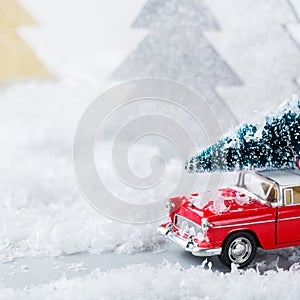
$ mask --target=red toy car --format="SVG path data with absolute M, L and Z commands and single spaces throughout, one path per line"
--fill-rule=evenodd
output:
M 194 255 L 204 257 L 218 255 L 222 263 L 229 267 L 233 262 L 240 268 L 247 266 L 255 256 L 257 247 L 261 247 L 266 250 L 300 245 L 300 170 L 278 170 L 274 171 L 240 172 L 237 185 L 219 190 L 210 197 L 209 193 L 195 194 L 168 199 L 170 221 L 160 226 L 157 231 Z

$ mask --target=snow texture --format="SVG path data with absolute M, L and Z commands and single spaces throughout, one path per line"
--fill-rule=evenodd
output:
M 0 91 L 0 152 L 1 156 L 0 191 L 1 198 L 0 221 L 0 261 L 10 261 L 19 257 L 42 256 L 55 256 L 80 252 L 101 253 L 108 251 L 130 253 L 162 249 L 165 240 L 156 234 L 156 224 L 138 226 L 116 223 L 100 215 L 87 203 L 78 190 L 74 176 L 72 164 L 72 146 L 75 129 L 86 106 L 110 84 L 98 81 L 124 58 L 124 46 L 133 49 L 144 34 L 130 29 L 128 25 L 140 8 L 130 11 L 128 1 L 120 7 L 120 1 L 112 1 L 109 12 L 103 8 L 108 6 L 108 1 L 47 1 L 23 0 L 21 2 L 42 26 L 33 30 L 22 28 L 20 33 L 36 51 L 52 72 L 63 78 L 47 82 L 31 81 L 2 85 Z M 221 117 L 227 118 L 215 89 L 218 85 L 239 85 L 243 81 L 244 87 L 231 88 L 228 97 L 218 88 L 224 99 L 234 99 L 229 103 L 240 119 L 251 117 L 254 107 L 261 109 L 283 99 L 294 92 L 293 79 L 299 77 L 299 54 L 281 25 L 292 26 L 294 39 L 298 39 L 297 23 L 286 1 L 239 1 L 227 0 L 225 6 L 223 1 L 211 0 L 205 2 L 191 2 L 187 4 L 200 3 L 202 19 L 193 14 L 183 18 L 187 11 L 180 7 L 180 18 L 170 17 L 170 21 L 157 21 L 152 7 L 144 16 L 153 16 L 147 21 L 136 21 L 135 27 L 148 29 L 150 33 L 127 59 L 123 66 L 133 57 L 139 62 L 138 48 L 145 51 L 145 59 L 153 61 L 127 77 L 150 75 L 169 77 L 168 69 L 173 72 L 174 78 L 198 88 L 219 111 Z M 42 285 L 26 287 L 23 291 L 0 287 L 0 299 L 40 299 L 46 297 L 52 299 L 166 299 L 299 299 L 299 248 L 288 248 L 275 253 L 294 264 L 287 270 L 277 269 L 267 272 L 262 276 L 253 269 L 228 273 L 214 272 L 203 267 L 184 269 L 177 265 L 164 264 L 159 266 L 139 265 L 105 272 L 95 271 L 89 275 L 71 279 L 64 278 Z M 76 271 L 85 268 L 82 264 L 68 266 Z M 160 8 L 168 13 L 173 9 L 169 1 L 166 8 Z M 18 272 L 26 273 L 28 269 L 25 264 Z M 205 59 L 192 52 L 195 48 Z M 151 51 L 159 56 L 152 60 Z M 108 171 L 106 181 L 112 179 Z M 190 20 L 191 24 L 184 24 L 185 20 Z M 211 32 L 220 29 L 220 34 L 215 33 Z M 224 57 L 233 70 L 224 62 Z M 174 175 L 177 169 L 172 165 Z M 270 265 L 268 255 L 266 265 Z M 185 29 L 191 25 L 191 30 Z
M 216 143 L 203 150 L 197 155 L 186 162 L 186 170 L 189 172 L 201 172 L 230 171 L 248 169 L 291 169 L 297 167 L 296 161 L 300 154 L 300 101 L 296 96 L 290 101 L 285 101 L 275 110 L 265 116 L 265 120 L 260 124 L 245 124 L 240 127 L 233 133 L 220 140 Z
M 72 150 L 73 136 L 79 118 L 88 104 L 105 84 L 95 86 L 89 82 L 81 81 L 64 80 L 56 83 L 39 83 L 27 82 L 8 86 L 0 91 L 1 95 L 1 107 L 0 116 L 2 125 L 0 130 L 1 158 L 0 190 L 1 198 L 0 223 L 0 261 L 8 261 L 18 257 L 51 255 L 55 256 L 86 251 L 93 253 L 101 253 L 105 251 L 132 253 L 137 251 L 158 250 L 165 241 L 155 233 L 158 224 L 151 224 L 143 226 L 136 226 L 114 222 L 102 216 L 91 207 L 80 193 L 74 175 L 72 159 Z M 114 175 L 109 172 L 103 173 L 108 175 L 107 181 Z
M 0 294 L 5 300 L 14 299 L 42 299 L 46 294 L 48 299 L 152 299 L 201 299 L 228 300 L 251 299 L 276 300 L 283 299 L 290 300 L 299 299 L 300 288 L 299 283 L 300 278 L 299 263 L 293 264 L 289 270 L 276 269 L 260 274 L 259 268 L 242 271 L 234 268 L 229 274 L 211 270 L 211 262 L 205 267 L 206 260 L 201 266 L 184 269 L 178 264 L 172 264 L 166 263 L 158 266 L 140 265 L 133 265 L 125 268 L 112 270 L 108 272 L 94 271 L 88 275 L 70 279 L 64 278 L 49 283 L 17 290 L 5 288 L 0 288 Z

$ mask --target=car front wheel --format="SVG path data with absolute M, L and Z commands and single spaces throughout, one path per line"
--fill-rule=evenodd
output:
M 225 265 L 230 267 L 232 263 L 238 265 L 238 268 L 243 268 L 247 266 L 253 259 L 256 253 L 257 246 L 256 241 L 252 234 L 248 232 L 236 232 L 229 236 L 225 241 L 222 248 L 222 252 L 219 256 L 220 261 Z

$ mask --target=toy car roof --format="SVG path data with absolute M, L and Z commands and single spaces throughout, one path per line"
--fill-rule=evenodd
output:
M 268 170 L 256 171 L 255 173 L 262 176 L 266 177 L 266 178 L 276 182 L 280 185 L 283 186 L 300 186 L 300 170 L 298 169 L 283 169 L 281 170 Z

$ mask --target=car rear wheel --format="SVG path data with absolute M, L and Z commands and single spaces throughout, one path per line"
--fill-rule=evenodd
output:
M 247 266 L 253 259 L 256 253 L 257 247 L 256 241 L 252 234 L 248 232 L 236 232 L 229 236 L 225 241 L 222 248 L 222 252 L 219 256 L 220 261 L 226 266 L 230 267 L 232 263 L 238 265 L 238 268 L 243 268 Z

